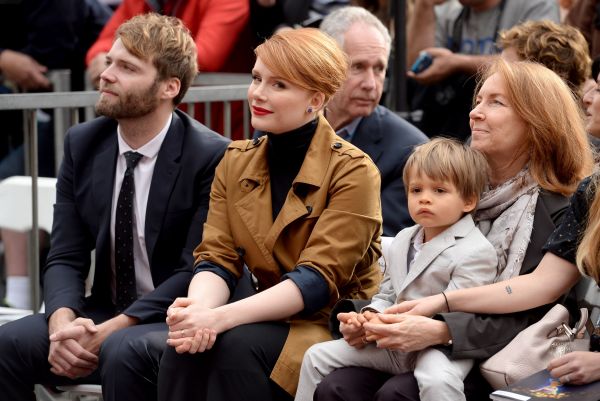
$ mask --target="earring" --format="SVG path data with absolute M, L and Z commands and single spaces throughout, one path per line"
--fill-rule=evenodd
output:
M 310 105 L 307 109 L 307 113 L 312 113 L 313 111 L 313 109 Z

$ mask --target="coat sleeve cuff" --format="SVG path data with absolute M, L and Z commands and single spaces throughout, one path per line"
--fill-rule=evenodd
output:
M 233 274 L 223 267 L 217 264 L 207 261 L 203 261 L 195 266 L 193 274 L 196 274 L 202 271 L 207 271 L 217 275 L 223 279 L 227 285 L 229 289 L 230 293 L 233 293 L 237 284 L 237 278 Z
M 302 312 L 303 315 L 309 315 L 314 313 L 327 306 L 329 299 L 329 288 L 327 283 L 323 276 L 311 267 L 300 265 L 292 271 L 282 276 L 282 280 L 289 279 L 293 281 L 299 288 L 303 298 L 304 304 L 304 309 Z

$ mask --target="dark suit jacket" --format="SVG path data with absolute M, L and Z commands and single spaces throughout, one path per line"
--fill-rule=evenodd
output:
M 110 214 L 118 149 L 117 138 L 117 121 L 101 117 L 68 130 L 64 144 L 64 158 L 59 172 L 50 251 L 43 273 L 43 287 L 47 318 L 60 307 L 69 307 L 81 316 L 85 306 L 113 310 L 111 290 Z M 181 111 L 175 110 L 170 128 L 159 151 L 153 174 L 147 205 L 145 229 L 146 246 L 155 290 L 136 301 L 123 312 L 127 315 L 138 318 L 141 322 L 163 320 L 166 309 L 175 297 L 185 295 L 190 280 L 193 263 L 192 251 L 201 240 L 203 226 L 207 213 L 210 189 L 215 169 L 230 141 L 211 131 Z M 84 284 L 90 268 L 90 254 L 95 249 L 95 273 L 91 296 L 85 299 Z
M 442 314 L 441 316 L 448 326 L 453 339 L 453 344 L 451 348 L 451 359 L 457 359 L 471 358 L 478 359 L 485 359 L 497 352 L 510 342 L 518 333 L 528 326 L 538 321 L 549 309 L 553 305 L 546 305 L 530 310 L 511 314 L 495 315 L 472 314 L 459 312 Z M 534 216 L 534 225 L 531 237 L 520 272 L 521 275 L 529 273 L 535 269 L 541 260 L 544 253 L 542 249 L 548 238 L 559 223 L 569 203 L 569 199 L 561 195 L 542 190 L 538 199 Z
M 381 196 L 383 219 L 383 235 L 393 237 L 402 229 L 414 225 L 408 211 L 406 194 L 402 176 L 405 163 L 415 146 L 428 141 L 427 137 L 418 129 L 388 109 L 382 106 L 377 106 L 373 113 L 362 119 L 353 136 L 351 142 L 369 155 L 379 169 L 381 176 Z

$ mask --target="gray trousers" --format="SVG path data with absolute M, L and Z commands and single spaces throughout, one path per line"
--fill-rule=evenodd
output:
M 468 359 L 460 360 L 449 360 L 445 354 L 434 348 L 430 348 L 417 352 L 406 353 L 399 351 L 378 348 L 372 343 L 361 349 L 357 349 L 347 344 L 345 340 L 341 339 L 312 345 L 306 352 L 302 364 L 298 388 L 295 401 L 312 401 L 314 392 L 317 386 L 326 375 L 339 368 L 355 366 L 375 369 L 392 374 L 400 374 L 414 370 L 414 374 L 419 386 L 421 401 L 465 401 L 463 381 L 473 366 L 473 360 Z

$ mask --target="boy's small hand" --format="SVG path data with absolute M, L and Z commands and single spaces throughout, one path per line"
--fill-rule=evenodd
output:
M 368 320 L 360 313 L 352 312 L 346 313 L 338 313 L 337 317 L 341 324 L 351 325 L 357 328 L 361 328 L 363 323 L 364 323 Z
M 385 324 L 380 318 L 378 313 L 373 312 L 369 311 L 364 312 L 365 319 L 367 319 L 368 323 L 379 324 Z M 375 342 L 381 338 L 381 336 L 377 335 L 371 331 L 365 330 L 365 337 L 367 342 Z
M 355 312 L 350 312 L 348 313 L 340 313 L 336 316 L 340 322 L 340 331 L 343 337 L 348 344 L 358 349 L 365 347 L 364 336 L 364 330 L 362 326 L 366 321 L 364 316 Z
M 365 311 L 363 314 L 363 315 L 366 320 L 367 321 L 373 323 L 381 323 L 381 321 L 378 315 L 380 314 L 370 311 Z

